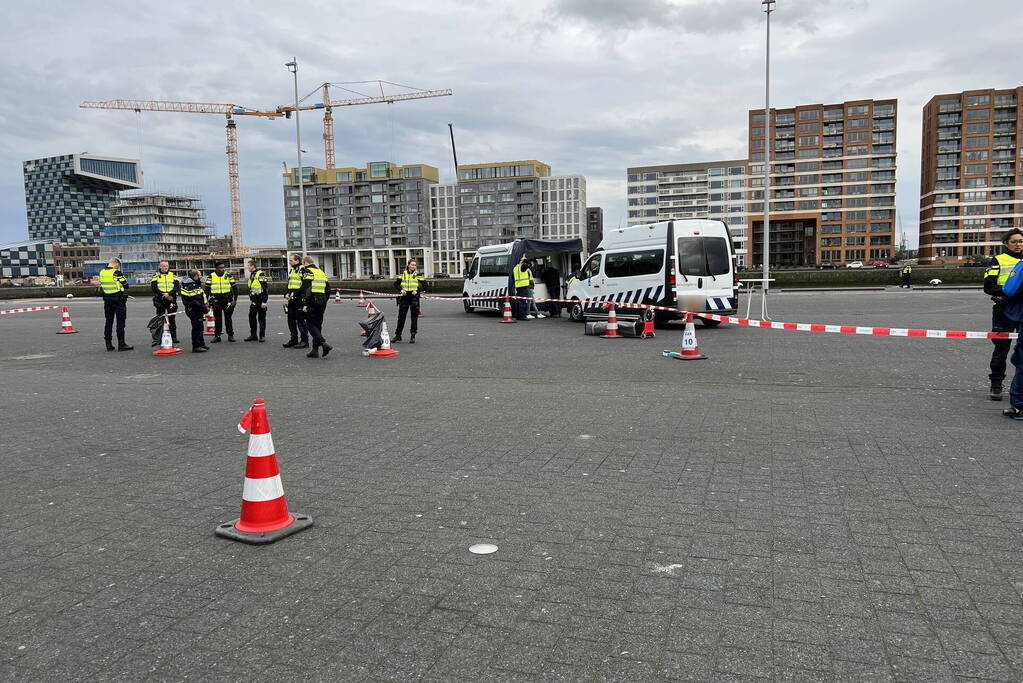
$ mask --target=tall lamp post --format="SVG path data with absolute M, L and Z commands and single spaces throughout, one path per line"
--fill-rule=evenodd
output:
M 763 11 L 766 15 L 765 103 L 765 162 L 764 185 L 764 211 L 763 234 L 763 280 L 762 295 L 764 299 L 764 309 L 766 318 L 766 299 L 769 288 L 770 266 L 770 248 L 769 244 L 770 230 L 770 210 L 771 190 L 770 186 L 772 138 L 770 104 L 770 16 L 776 0 L 762 0 Z
M 295 104 L 294 116 L 296 127 L 296 137 L 297 165 L 296 174 L 298 183 L 301 241 L 302 257 L 307 256 L 307 239 L 305 219 L 302 155 L 300 134 L 299 107 L 297 72 L 297 58 L 293 57 L 293 60 L 284 64 L 293 75 Z

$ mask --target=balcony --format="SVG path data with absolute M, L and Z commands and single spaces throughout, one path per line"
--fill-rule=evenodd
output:
M 962 112 L 962 104 L 958 102 L 939 103 L 939 113 Z

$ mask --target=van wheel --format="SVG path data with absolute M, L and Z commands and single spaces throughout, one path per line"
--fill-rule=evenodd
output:
M 703 327 L 710 328 L 715 328 L 719 326 L 722 321 L 708 319 L 706 318 L 701 318 Z
M 574 298 L 572 302 L 569 306 L 568 315 L 569 320 L 575 322 L 585 322 L 585 317 L 581 303 Z
M 468 299 L 463 300 L 463 305 L 465 313 L 470 314 L 474 312 L 474 308 Z M 462 295 L 464 297 L 468 297 L 467 293 L 463 292 Z

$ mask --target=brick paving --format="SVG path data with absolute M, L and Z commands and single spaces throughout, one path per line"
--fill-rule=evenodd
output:
M 208 354 L 151 358 L 142 326 L 151 313 L 144 301 L 129 306 L 130 353 L 105 353 L 100 336 L 102 306 L 84 300 L 71 304 L 77 335 L 57 336 L 58 318 L 47 311 L 0 319 L 2 534 L 0 561 L 0 679 L 15 681 L 120 680 L 687 680 L 926 681 L 1023 679 L 1023 552 L 1019 424 L 1003 419 L 985 392 L 990 342 L 869 338 L 734 328 L 697 329 L 705 362 L 689 363 L 660 358 L 661 348 L 679 348 L 679 329 L 659 331 L 656 341 L 585 338 L 579 325 L 549 319 L 502 326 L 495 315 L 466 315 L 454 304 L 428 302 L 418 343 L 391 360 L 361 358 L 356 323 L 365 315 L 351 303 L 329 306 L 325 332 L 338 350 L 318 362 L 280 348 L 281 311 L 270 318 L 271 344 L 223 343 Z M 255 396 L 265 396 L 290 507 L 315 517 L 315 527 L 271 546 L 249 547 L 214 537 L 213 527 L 238 515 L 246 443 L 233 426 Z M 773 317 L 792 321 L 987 330 L 987 301 L 977 292 L 778 294 Z M 478 557 L 466 551 L 475 541 L 499 544 L 498 553 Z

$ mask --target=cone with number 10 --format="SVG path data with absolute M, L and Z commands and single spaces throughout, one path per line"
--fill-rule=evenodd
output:
M 152 353 L 156 356 L 176 355 L 182 353 L 182 349 L 174 347 L 172 337 L 169 326 L 169 316 L 165 314 L 160 348 Z
M 264 400 L 258 397 L 237 425 L 241 433 L 249 432 L 248 454 L 243 488 L 240 518 L 232 522 L 219 525 L 215 530 L 216 535 L 251 544 L 268 544 L 313 525 L 312 517 L 297 513 L 291 514 L 288 509 L 284 494 Z
M 686 360 L 694 360 L 707 359 L 699 351 L 696 337 L 694 320 L 692 313 L 688 312 L 685 315 L 685 326 L 682 337 L 682 348 L 681 352 L 666 350 L 662 352 L 662 356 Z

